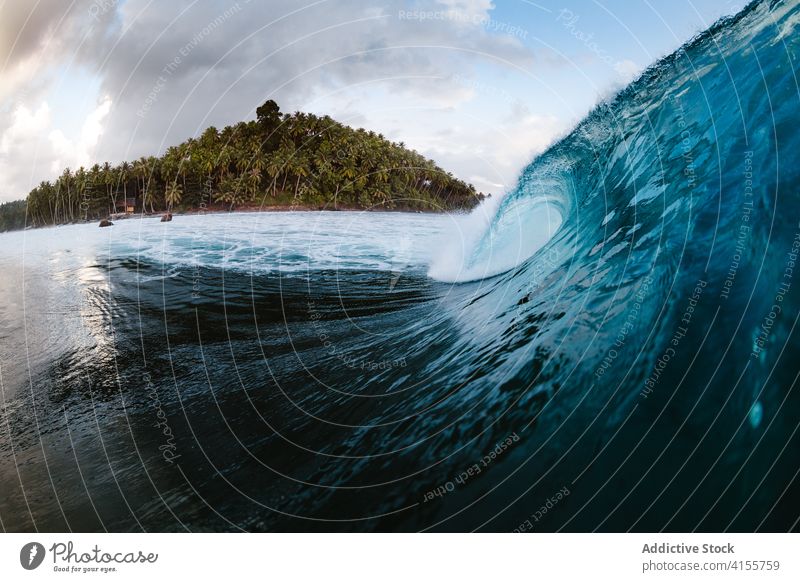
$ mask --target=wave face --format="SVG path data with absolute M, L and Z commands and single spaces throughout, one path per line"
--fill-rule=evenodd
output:
M 661 61 L 527 167 L 513 193 L 467 217 L 333 213 L 181 217 L 164 226 L 148 220 L 120 222 L 111 229 L 81 226 L 5 235 L 0 313 L 3 392 L 0 444 L 0 515 L 7 530 L 287 530 L 782 531 L 797 529 L 800 501 L 797 477 L 800 413 L 797 321 L 800 316 L 800 158 L 798 68 L 800 10 L 797 2 L 757 2 Z

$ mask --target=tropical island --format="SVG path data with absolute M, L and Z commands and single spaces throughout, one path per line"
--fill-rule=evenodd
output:
M 126 215 L 183 212 L 290 209 L 447 211 L 470 210 L 484 198 L 473 186 L 453 176 L 422 155 L 373 132 L 349 127 L 330 118 L 304 113 L 284 114 L 272 99 L 256 109 L 257 119 L 222 128 L 208 127 L 199 137 L 168 148 L 161 157 L 149 156 L 131 162 L 95 164 L 91 168 L 67 169 L 54 181 L 44 181 L 21 200 L 0 205 L 0 231 L 122 217 Z

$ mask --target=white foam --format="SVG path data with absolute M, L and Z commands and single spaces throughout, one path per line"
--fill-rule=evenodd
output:
M 431 261 L 428 273 L 431 278 L 446 282 L 466 282 L 493 276 L 510 270 L 527 260 L 550 240 L 562 223 L 561 213 L 544 198 L 523 198 L 506 202 L 501 198 L 489 198 L 470 214 L 454 220 L 452 226 L 441 237 L 438 245 L 439 250 Z

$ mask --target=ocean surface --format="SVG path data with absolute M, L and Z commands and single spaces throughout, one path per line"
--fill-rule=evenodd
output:
M 757 2 L 647 69 L 639 80 L 606 102 L 523 171 L 517 187 L 466 215 L 353 212 L 300 212 L 178 216 L 171 223 L 129 218 L 108 229 L 79 225 L 4 234 L 0 245 L 0 528 L 15 531 L 797 531 L 800 514 L 800 398 L 797 382 L 800 371 L 800 88 L 800 6 L 787 2 Z

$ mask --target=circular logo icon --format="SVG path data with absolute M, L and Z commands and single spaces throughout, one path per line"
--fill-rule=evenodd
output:
M 45 549 L 43 545 L 37 542 L 30 542 L 23 546 L 20 552 L 20 562 L 23 568 L 27 570 L 33 570 L 40 566 L 45 557 Z

